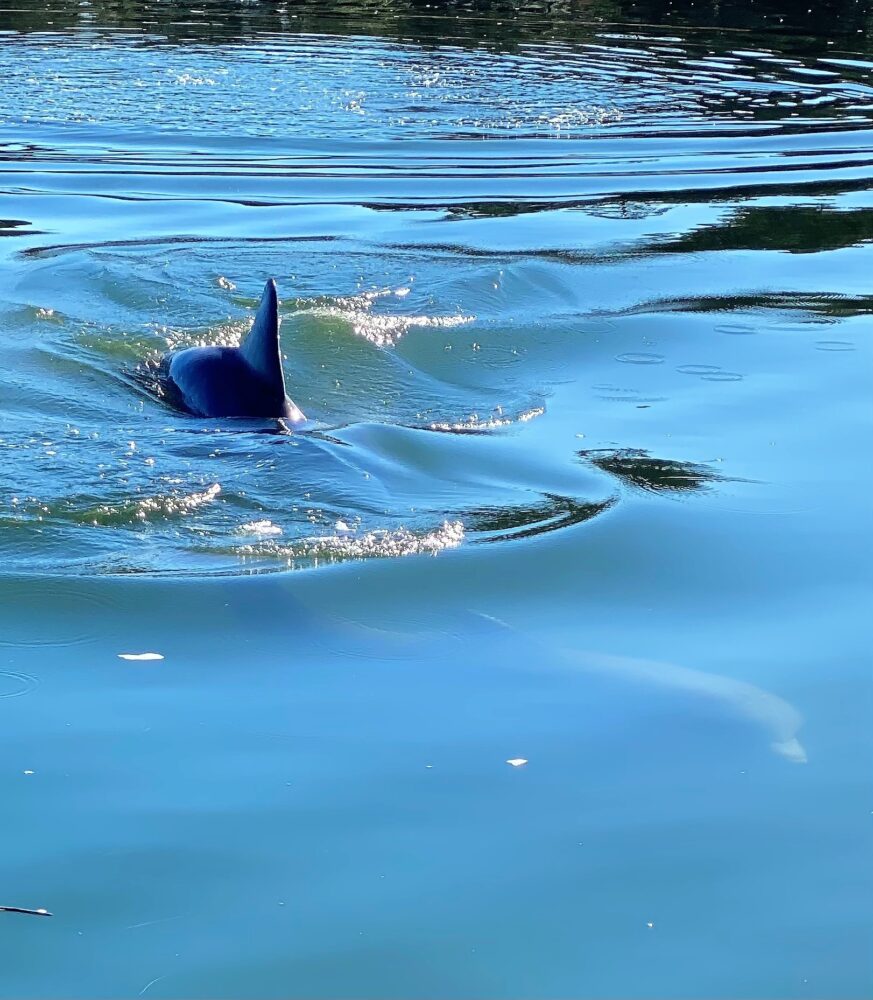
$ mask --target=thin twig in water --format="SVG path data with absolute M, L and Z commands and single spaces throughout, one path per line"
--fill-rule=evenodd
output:
M 184 914 L 155 919 L 138 923 L 133 925 L 129 925 L 124 929 L 137 929 L 173 920 L 181 919 Z
M 148 983 L 146 985 L 139 993 L 138 996 L 142 996 L 150 987 L 161 980 L 167 976 L 163 975 L 158 977 L 157 977 Z
M 0 911 L 5 912 L 21 913 L 22 914 L 40 916 L 52 916 L 52 913 L 43 908 L 35 909 L 12 906 L 0 906 Z

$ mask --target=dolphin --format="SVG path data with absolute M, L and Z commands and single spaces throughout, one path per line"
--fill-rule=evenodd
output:
M 803 724 L 803 717 L 793 705 L 775 694 L 748 682 L 722 675 L 663 661 L 654 661 L 569 648 L 533 639 L 534 643 L 546 657 L 543 662 L 551 666 L 561 662 L 573 672 L 600 673 L 673 689 L 711 699 L 756 723 L 769 737 L 772 751 L 790 762 L 800 764 L 808 762 L 807 753 L 797 735 Z M 512 634 L 518 634 L 514 627 L 501 619 L 479 611 L 471 611 L 476 617 L 498 625 Z
M 286 394 L 280 351 L 277 289 L 274 279 L 268 279 L 254 322 L 248 335 L 238 348 L 222 346 L 194 347 L 164 355 L 163 368 L 168 388 L 179 406 L 198 417 L 258 417 L 283 418 L 296 422 L 305 421 L 305 416 Z

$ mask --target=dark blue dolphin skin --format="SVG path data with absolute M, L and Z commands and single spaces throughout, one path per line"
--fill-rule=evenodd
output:
M 251 330 L 240 347 L 193 347 L 166 355 L 163 362 L 169 388 L 181 406 L 196 417 L 257 417 L 284 418 L 297 422 L 305 420 L 304 415 L 286 394 L 279 344 L 279 324 L 276 282 L 271 278 L 267 283 Z

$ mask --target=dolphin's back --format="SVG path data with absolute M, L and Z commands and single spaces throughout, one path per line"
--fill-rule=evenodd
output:
M 185 409 L 198 416 L 213 417 L 247 416 L 252 417 L 287 417 L 297 419 L 297 410 L 285 394 L 284 387 L 279 388 L 261 377 L 248 363 L 237 348 L 224 347 L 187 348 L 170 356 L 167 371 L 167 379 Z

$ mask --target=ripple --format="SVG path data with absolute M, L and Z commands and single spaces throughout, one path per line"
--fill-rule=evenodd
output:
M 616 360 L 623 363 L 639 365 L 656 365 L 664 363 L 665 359 L 663 355 L 642 352 L 636 353 L 632 352 L 616 355 Z
M 39 686 L 39 679 L 29 674 L 6 670 L 0 670 L 0 699 L 21 696 L 31 693 Z
M 752 335 L 758 332 L 752 325 L 738 324 L 729 324 L 727 325 L 720 325 L 715 327 L 716 332 L 722 333 L 728 335 L 733 335 L 737 336 L 744 335 Z
M 822 340 L 815 343 L 815 348 L 820 351 L 841 352 L 853 351 L 857 349 L 854 344 L 848 341 L 830 340 Z
M 743 380 L 744 376 L 738 373 L 720 370 L 715 372 L 701 374 L 701 378 L 706 381 L 721 382 L 734 382 Z
M 676 368 L 679 373 L 700 376 L 710 376 L 719 374 L 721 370 L 718 366 L 706 365 L 683 365 Z
M 651 404 L 666 401 L 667 397 L 661 396 L 644 396 L 637 390 L 631 388 L 621 387 L 609 384 L 599 384 L 591 387 L 600 398 L 608 401 L 633 403 L 637 405 L 644 404 Z
M 116 592 L 75 590 L 62 580 L 25 579 L 18 580 L 14 592 L 6 587 L 2 612 L 3 625 L 0 631 L 0 646 L 23 647 L 62 647 L 85 644 L 114 633 L 115 614 L 124 596 Z
M 674 356 L 619 348 L 678 341 L 684 354 L 707 353 L 706 334 L 747 335 L 774 328 L 770 318 L 799 316 L 804 334 L 825 335 L 846 317 L 868 315 L 872 301 L 853 286 L 801 293 L 819 255 L 837 251 L 852 259 L 872 240 L 873 210 L 865 203 L 873 174 L 873 90 L 862 58 L 832 61 L 824 74 L 807 48 L 748 31 L 732 53 L 723 34 L 570 23 L 539 4 L 534 22 L 522 9 L 498 30 L 492 17 L 446 19 L 399 5 L 352 38 L 251 8 L 241 20 L 187 10 L 184 28 L 155 7 L 151 33 L 130 30 L 132 16 L 110 3 L 117 30 L 65 30 L 54 9 L 51 33 L 10 32 L 0 47 L 0 168 L 11 197 L 0 232 L 9 255 L 10 299 L 1 305 L 0 551 L 6 573 L 240 573 L 444 551 L 453 546 L 543 534 L 600 515 L 608 499 L 566 480 L 575 465 L 560 384 L 595 382 L 590 395 L 627 406 L 599 408 L 620 427 L 666 397 Z M 165 406 L 149 362 L 155 354 L 184 345 L 236 344 L 249 327 L 263 278 L 272 273 L 282 288 L 283 343 L 289 391 L 314 422 L 305 434 L 184 417 Z M 672 496 L 712 487 L 714 474 L 616 446 L 612 455 L 584 459 L 600 489 L 604 473 L 626 486 Z M 725 366 L 686 364 L 675 370 L 711 382 L 741 381 L 739 357 L 726 353 Z M 49 634 L 85 638 L 96 609 L 52 616 Z M 776 292 L 760 292 L 758 269 L 729 265 L 768 252 Z M 664 319 L 650 337 L 617 337 L 627 316 Z M 718 354 L 763 347 L 720 340 Z M 817 350 L 852 351 L 849 342 L 820 340 Z M 23 607 L 17 634 L 35 641 Z M 555 392 L 563 406 L 535 405 Z

